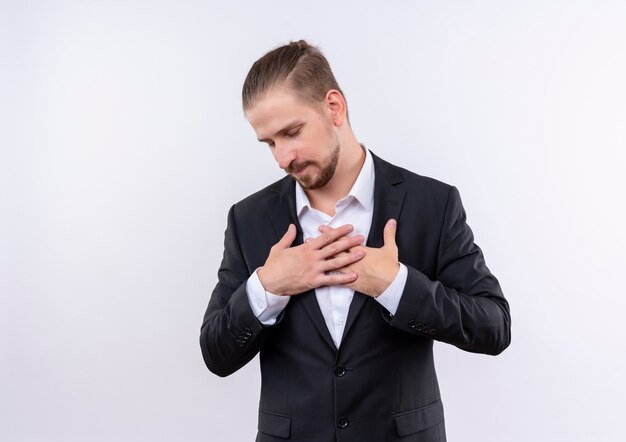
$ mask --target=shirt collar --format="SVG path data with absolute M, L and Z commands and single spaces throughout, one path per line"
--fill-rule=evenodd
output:
M 372 211 L 374 202 L 374 186 L 375 174 L 372 156 L 368 149 L 362 144 L 360 144 L 365 152 L 366 156 L 364 163 L 355 182 L 348 194 L 345 198 L 352 197 L 358 201 L 366 211 Z M 305 207 L 311 208 L 309 200 L 305 192 L 297 180 L 295 180 L 296 211 L 298 217 Z

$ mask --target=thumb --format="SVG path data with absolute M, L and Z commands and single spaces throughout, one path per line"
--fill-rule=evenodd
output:
M 289 248 L 295 239 L 296 238 L 297 230 L 294 224 L 290 224 L 286 232 L 276 245 L 279 248 L 284 249 Z
M 397 248 L 396 244 L 395 239 L 397 227 L 397 223 L 395 219 L 391 219 L 386 223 L 383 234 L 384 240 L 384 247 L 392 247 Z

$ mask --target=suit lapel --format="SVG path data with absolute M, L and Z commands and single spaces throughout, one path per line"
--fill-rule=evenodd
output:
M 403 181 L 402 176 L 397 169 L 390 164 L 376 156 L 370 151 L 374 160 L 375 176 L 373 217 L 366 245 L 373 248 L 380 248 L 384 243 L 383 233 L 384 227 L 388 220 L 392 218 L 399 221 L 399 219 L 405 196 L 405 191 L 395 186 Z M 367 299 L 370 297 L 359 292 L 355 292 L 351 303 L 349 309 L 348 315 L 342 337 L 342 343 Z
M 303 240 L 303 233 L 297 217 L 295 202 L 295 183 L 291 177 L 286 177 L 278 183 L 280 184 L 274 197 L 268 200 L 267 207 L 276 235 L 276 242 L 285 234 L 290 223 L 295 224 L 297 229 L 297 235 L 292 246 L 296 246 L 302 244 Z M 336 347 L 326 324 L 315 294 L 315 290 L 309 290 L 294 296 L 290 302 L 301 302 L 304 308 L 320 334 L 329 346 L 336 351 Z
M 268 199 L 267 203 L 267 207 L 275 232 L 277 242 L 286 233 L 288 226 L 292 223 L 296 225 L 297 229 L 297 235 L 293 245 L 297 245 L 301 244 L 303 240 L 301 228 L 297 217 L 295 205 L 295 185 L 293 180 L 288 176 L 278 182 L 276 188 L 272 189 L 275 192 L 273 197 Z

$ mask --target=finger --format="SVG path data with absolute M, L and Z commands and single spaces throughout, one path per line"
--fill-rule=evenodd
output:
M 290 224 L 286 232 L 276 245 L 279 248 L 284 249 L 289 248 L 295 239 L 296 237 L 297 232 L 296 228 L 294 224 Z
M 323 261 L 321 265 L 322 272 L 336 271 L 343 268 L 348 266 L 362 259 L 365 255 L 364 251 L 360 250 L 352 253 L 344 253 L 330 259 Z
M 331 274 L 327 275 L 323 274 L 318 277 L 316 286 L 321 287 L 321 286 L 340 285 L 350 283 L 356 280 L 358 276 L 354 271 L 348 271 L 344 273 L 339 273 L 335 272 Z
M 318 231 L 321 233 L 328 233 L 335 230 L 344 228 L 348 226 L 351 226 L 353 230 L 353 226 L 349 224 L 343 225 L 336 228 L 334 228 L 328 225 L 322 224 L 318 226 Z
M 396 247 L 395 239 L 397 227 L 397 223 L 395 219 L 391 219 L 386 223 L 383 234 L 384 240 L 384 246 Z
M 334 230 L 332 227 L 325 225 L 321 224 L 323 225 L 318 226 L 318 231 L 320 231 L 322 233 L 326 233 L 331 231 Z M 362 236 L 363 240 L 360 242 L 364 242 L 365 238 L 363 237 Z
M 312 240 L 308 243 L 314 247 L 320 249 L 329 244 L 333 242 L 339 238 L 347 235 L 354 230 L 353 225 L 348 224 L 335 228 L 328 228 L 331 229 Z
M 331 243 L 326 245 L 320 249 L 320 258 L 325 259 L 341 253 L 359 245 L 363 243 L 364 239 L 363 235 L 357 235 L 353 236 L 349 236 L 343 237 Z

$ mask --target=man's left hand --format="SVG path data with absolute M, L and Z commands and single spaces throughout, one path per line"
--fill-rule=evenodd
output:
M 341 273 L 348 272 L 354 272 L 358 275 L 355 281 L 341 285 L 375 298 L 383 293 L 393 281 L 399 272 L 400 267 L 398 259 L 398 249 L 395 240 L 397 225 L 396 220 L 390 219 L 385 226 L 383 234 L 384 240 L 384 245 L 380 248 L 372 248 L 365 246 L 357 246 L 348 250 L 348 252 L 354 252 L 361 249 L 365 255 L 362 259 L 347 266 L 336 270 Z M 330 227 L 322 225 L 318 228 L 321 233 L 326 232 Z

